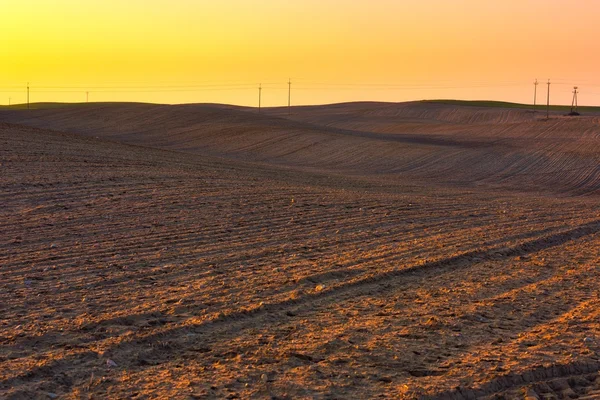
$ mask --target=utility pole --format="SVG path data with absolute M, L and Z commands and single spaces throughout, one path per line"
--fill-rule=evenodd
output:
M 10 107 L 11 103 L 11 97 L 9 97 L 9 101 L 8 104 Z
M 534 97 L 533 110 L 535 114 L 536 109 L 536 105 L 537 91 L 538 81 L 536 77 L 534 84 Z
M 262 88 L 262 84 L 259 84 L 259 88 L 258 89 L 259 93 L 258 100 L 258 108 L 259 114 L 261 111 L 261 102 Z
M 86 91 L 86 103 L 89 103 L 89 91 Z
M 291 114 L 291 77 L 288 82 L 288 114 Z
M 574 95 L 573 98 L 571 109 L 571 114 L 577 114 L 578 108 L 577 96 L 578 92 L 578 88 L 579 87 L 575 86 L 573 92 Z
M 547 84 L 548 85 L 547 96 L 547 119 L 549 119 L 549 115 L 550 95 L 550 87 L 551 83 L 549 78 Z
M 29 85 L 29 81 L 27 84 L 27 109 L 30 109 L 30 99 L 29 94 L 30 90 Z

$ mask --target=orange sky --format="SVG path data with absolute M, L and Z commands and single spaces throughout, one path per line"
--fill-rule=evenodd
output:
M 473 0 L 216 0 L 1 0 L 0 5 L 0 104 L 25 102 L 25 83 L 31 82 L 31 101 L 85 101 L 87 90 L 91 101 L 143 101 L 167 103 L 198 102 L 216 102 L 257 105 L 258 83 L 264 83 L 263 106 L 287 104 L 287 79 L 292 78 L 292 104 L 309 104 L 359 100 L 399 101 L 428 98 L 488 99 L 532 102 L 534 77 L 543 82 L 552 77 L 552 103 L 570 103 L 573 83 L 580 86 L 580 104 L 600 104 L 600 25 L 596 20 L 600 12 L 600 1 L 532 0 L 477 1 Z M 538 101 L 545 101 L 545 85 L 539 87 Z

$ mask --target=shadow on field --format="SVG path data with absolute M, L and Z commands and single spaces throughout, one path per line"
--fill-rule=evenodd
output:
M 464 399 L 475 399 L 496 393 L 506 391 L 524 386 L 532 386 L 534 391 L 536 391 L 536 383 L 547 381 L 560 378 L 575 377 L 580 377 L 583 375 L 590 375 L 590 378 L 595 379 L 600 371 L 600 362 L 582 362 L 584 361 L 565 364 L 559 364 L 547 367 L 539 367 L 525 371 L 521 373 L 509 373 L 498 378 L 494 379 L 477 389 L 456 388 L 456 389 L 421 398 L 421 400 Z M 587 380 L 584 378 L 567 382 L 568 386 L 582 387 Z M 547 392 L 547 385 L 541 385 L 539 390 Z M 557 387 L 564 387 L 565 383 L 561 382 Z M 589 382 L 590 386 L 593 382 Z M 551 382 L 550 387 L 553 386 Z
M 572 229 L 524 242 L 512 247 L 498 247 L 482 251 L 473 251 L 426 264 L 413 266 L 364 278 L 319 292 L 307 294 L 301 297 L 264 305 L 248 311 L 237 311 L 221 315 L 199 324 L 165 329 L 160 332 L 121 341 L 105 351 L 102 357 L 109 357 L 124 362 L 120 365 L 138 370 L 163 363 L 173 358 L 174 354 L 195 348 L 199 342 L 206 342 L 201 335 L 216 334 L 218 338 L 237 337 L 244 330 L 267 320 L 271 326 L 274 319 L 286 319 L 311 310 L 317 304 L 328 301 L 336 301 L 398 289 L 403 283 L 402 278 L 410 277 L 414 279 L 434 271 L 446 271 L 459 270 L 487 259 L 500 259 L 527 255 L 558 246 L 600 232 L 600 220 L 595 220 Z M 100 354 L 92 351 L 83 351 L 65 358 L 48 362 L 44 365 L 35 367 L 27 372 L 0 382 L 0 388 L 13 387 L 43 378 L 54 378 L 68 372 L 73 372 L 76 376 L 64 384 L 66 391 L 77 382 L 84 382 L 90 375 L 87 364 L 99 365 Z M 518 376 L 510 374 L 485 386 L 483 392 L 502 390 L 514 381 L 526 381 Z M 562 376 L 573 371 L 579 371 L 582 366 L 567 366 L 551 372 L 552 376 Z M 598 370 L 598 365 L 591 367 L 585 367 L 587 371 Z M 547 373 L 539 369 L 543 372 L 531 372 L 533 377 Z M 455 392 L 439 395 L 453 398 Z M 293 315 L 285 314 L 293 309 Z M 203 348 L 197 351 L 203 352 L 207 349 Z M 135 315 L 127 318 L 135 319 Z

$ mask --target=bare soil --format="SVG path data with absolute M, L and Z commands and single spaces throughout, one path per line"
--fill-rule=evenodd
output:
M 597 115 L 571 119 L 556 115 L 547 122 L 524 110 L 481 109 L 430 104 L 357 103 L 330 106 L 266 110 L 261 116 L 248 109 L 218 106 L 172 106 L 107 104 L 0 113 L 0 236 L 0 399 L 153 398 L 268 398 L 535 399 L 600 398 L 600 165 L 600 126 Z

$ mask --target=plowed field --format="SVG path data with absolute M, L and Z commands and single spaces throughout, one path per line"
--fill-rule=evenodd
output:
M 480 399 L 519 398 L 600 398 L 600 341 L 600 126 L 597 115 L 571 119 L 556 115 L 548 121 L 525 110 L 484 109 L 416 103 L 398 104 L 359 103 L 288 110 L 271 109 L 260 115 L 253 110 L 223 106 L 83 105 L 24 111 L 0 111 L 0 280 L 0 399 L 73 398 L 332 398 Z

